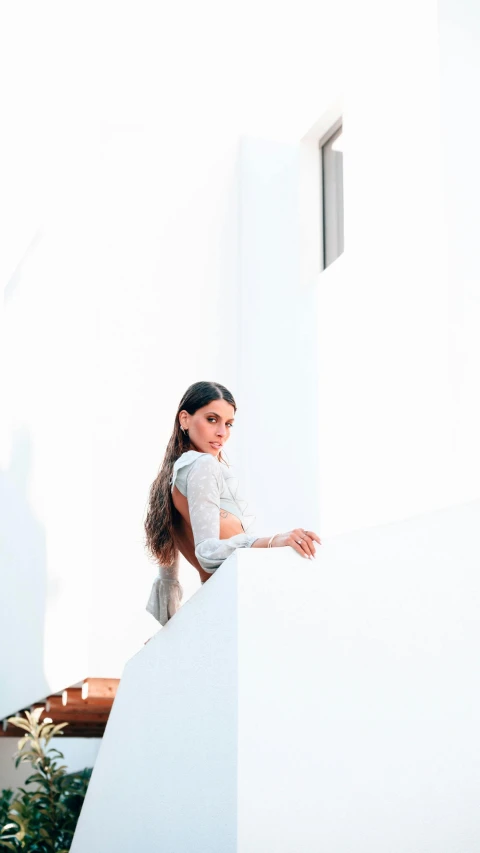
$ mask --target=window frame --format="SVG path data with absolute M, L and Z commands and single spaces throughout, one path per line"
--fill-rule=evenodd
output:
M 341 115 L 318 140 L 319 156 L 320 186 L 320 239 L 321 249 L 320 256 L 320 273 L 329 267 L 343 254 L 343 250 L 334 260 L 327 263 L 326 252 L 326 211 L 325 182 L 324 177 L 325 173 L 324 148 L 335 136 L 340 135 L 339 131 L 343 131 L 343 115 Z M 342 219 L 344 214 L 342 203 Z

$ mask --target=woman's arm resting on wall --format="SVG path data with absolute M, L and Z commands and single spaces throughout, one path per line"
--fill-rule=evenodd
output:
M 212 573 L 239 547 L 250 547 L 258 537 L 244 533 L 240 533 L 225 539 L 220 539 L 220 506 L 221 472 L 218 466 L 218 462 L 213 456 L 205 454 L 199 457 L 192 465 L 187 475 L 186 482 L 186 487 L 190 518 L 195 545 L 195 554 L 200 564 L 205 571 Z

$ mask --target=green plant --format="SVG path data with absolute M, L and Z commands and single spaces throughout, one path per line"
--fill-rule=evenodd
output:
M 31 713 L 25 710 L 25 717 L 9 717 L 8 721 L 28 732 L 18 742 L 18 749 L 15 755 L 15 766 L 22 762 L 30 763 L 35 772 L 27 778 L 25 785 L 38 785 L 33 792 L 20 787 L 14 799 L 12 789 L 4 789 L 0 801 L 0 848 L 38 853 L 66 853 L 70 848 L 78 819 L 93 768 L 86 768 L 81 772 L 67 774 L 65 765 L 58 766 L 51 756 L 55 753 L 58 758 L 63 759 L 63 754 L 55 748 L 46 749 L 52 737 L 64 733 L 60 730 L 69 723 L 53 724 L 51 718 L 45 718 L 40 724 L 39 719 L 45 708 L 39 706 Z
M 2 789 L 0 797 L 0 830 L 7 821 L 8 817 L 8 813 L 10 806 L 11 801 L 14 795 L 13 789 Z

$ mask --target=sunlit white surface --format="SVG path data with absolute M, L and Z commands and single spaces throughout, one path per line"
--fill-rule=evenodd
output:
M 325 540 L 315 561 L 305 560 L 290 549 L 239 549 L 157 635 L 126 664 L 72 845 L 72 853 L 127 853 L 134 847 L 141 822 L 143 851 L 161 850 L 253 853 L 330 850 L 334 853 L 406 853 L 449 853 L 456 849 L 475 850 L 480 840 L 476 781 L 480 756 L 478 729 L 480 690 L 475 673 L 480 635 L 480 546 L 478 537 L 480 502 Z M 135 814 L 135 821 L 119 821 L 118 814 Z M 135 735 L 127 736 L 134 715 Z

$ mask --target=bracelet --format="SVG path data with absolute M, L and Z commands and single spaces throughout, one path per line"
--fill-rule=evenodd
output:
M 267 546 L 269 548 L 273 547 L 272 546 L 272 544 L 271 544 L 275 536 L 279 534 L 274 534 L 270 539 Z

